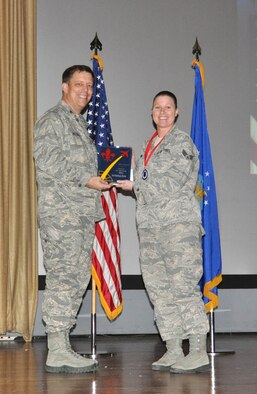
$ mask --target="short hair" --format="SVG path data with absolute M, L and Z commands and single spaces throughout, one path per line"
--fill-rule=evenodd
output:
M 177 107 L 177 98 L 174 93 L 173 93 L 169 91 L 161 91 L 157 94 L 156 94 L 153 100 L 153 104 L 157 97 L 162 96 L 168 96 L 174 101 L 175 107 L 176 109 Z
M 89 66 L 83 65 L 73 65 L 65 70 L 62 75 L 62 83 L 68 83 L 72 77 L 75 72 L 77 71 L 81 72 L 85 72 L 90 73 L 93 79 L 93 83 L 94 81 L 94 74 L 92 70 Z
M 170 97 L 173 101 L 175 105 L 175 109 L 177 109 L 177 98 L 174 93 L 173 93 L 170 91 L 160 91 L 160 92 L 156 94 L 153 100 L 152 108 L 157 97 L 162 96 L 166 96 Z M 178 113 L 175 117 L 175 121 L 176 123 L 179 116 Z M 154 127 L 156 127 L 155 123 L 154 122 Z

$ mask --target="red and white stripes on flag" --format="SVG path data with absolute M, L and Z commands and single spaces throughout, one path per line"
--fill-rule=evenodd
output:
M 109 191 L 102 192 L 102 203 L 106 219 L 96 224 L 95 235 L 92 257 L 92 276 L 96 283 L 101 303 L 109 319 L 112 320 L 118 316 L 122 310 L 121 274 L 120 253 L 120 234 L 118 220 L 117 192 L 114 187 Z M 113 146 L 113 139 L 111 129 L 109 113 L 104 81 L 102 72 L 103 68 L 103 63 L 101 57 L 97 55 L 93 55 L 93 70 L 95 77 L 94 90 L 87 114 L 88 130 L 89 135 L 95 142 L 96 148 Z
M 117 190 L 113 188 L 109 191 L 102 192 L 102 204 L 106 217 L 106 219 L 96 223 L 95 234 L 92 257 L 92 276 L 96 283 L 101 303 L 109 319 L 112 320 L 116 318 L 122 311 L 121 275 L 120 256 L 120 233 L 118 221 Z

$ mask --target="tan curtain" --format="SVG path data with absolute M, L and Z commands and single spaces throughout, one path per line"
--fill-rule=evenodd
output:
M 0 0 L 0 143 L 0 334 L 13 332 L 21 334 L 25 341 L 30 341 L 32 337 L 37 303 L 38 285 L 37 252 L 36 193 L 35 178 L 33 160 L 33 126 L 35 121 L 36 85 L 36 0 Z

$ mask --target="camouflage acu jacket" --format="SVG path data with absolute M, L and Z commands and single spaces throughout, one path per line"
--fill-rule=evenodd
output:
M 57 207 L 63 206 L 63 207 L 71 210 L 74 214 L 94 217 L 96 221 L 104 218 L 101 202 L 101 192 L 84 187 L 89 178 L 97 175 L 97 152 L 94 143 L 88 135 L 86 121 L 82 115 L 76 115 L 65 102 L 60 101 L 56 106 L 46 112 L 37 122 L 35 126 L 34 139 L 34 154 L 38 192 L 38 206 L 39 218 L 54 215 Z
M 137 223 L 138 227 L 158 227 L 180 222 L 188 222 L 201 223 L 200 205 L 195 196 L 194 192 L 197 180 L 199 166 L 198 153 L 194 144 L 188 134 L 178 129 L 175 125 L 157 148 L 145 167 L 144 162 L 145 143 L 135 169 L 135 184 L 134 188 L 137 199 L 136 212 Z M 142 175 L 145 168 L 147 171 L 147 177 Z

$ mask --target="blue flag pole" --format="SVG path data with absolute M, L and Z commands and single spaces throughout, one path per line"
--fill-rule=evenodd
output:
M 202 64 L 198 61 L 194 61 L 195 79 L 195 92 L 193 108 L 191 131 L 191 137 L 197 148 L 199 153 L 199 160 L 200 164 L 198 178 L 198 182 L 196 188 L 196 194 L 199 200 L 201 208 L 202 222 L 205 232 L 202 242 L 203 254 L 203 276 L 201 280 L 200 285 L 203 294 L 203 298 L 207 312 L 213 311 L 218 305 L 218 285 L 222 280 L 222 264 L 220 242 L 218 214 L 215 183 L 210 144 L 208 132 L 203 89 L 204 76 Z
M 199 56 L 202 52 L 197 39 L 193 49 L 193 54 L 197 55 L 191 66 L 195 69 L 195 90 L 192 117 L 191 132 L 191 137 L 197 148 L 199 153 L 199 169 L 198 180 L 195 192 L 200 204 L 201 208 L 202 223 L 205 231 L 202 241 L 203 257 L 203 275 L 200 284 L 207 313 L 209 313 L 210 333 L 210 351 L 207 353 L 212 356 L 223 354 L 233 354 L 235 351 L 215 351 L 215 332 L 214 309 L 218 307 L 218 286 L 222 280 L 222 264 L 220 240 L 218 214 L 216 192 L 213 165 L 208 131 L 203 88 L 204 86 L 204 70 L 202 65 L 199 61 Z

